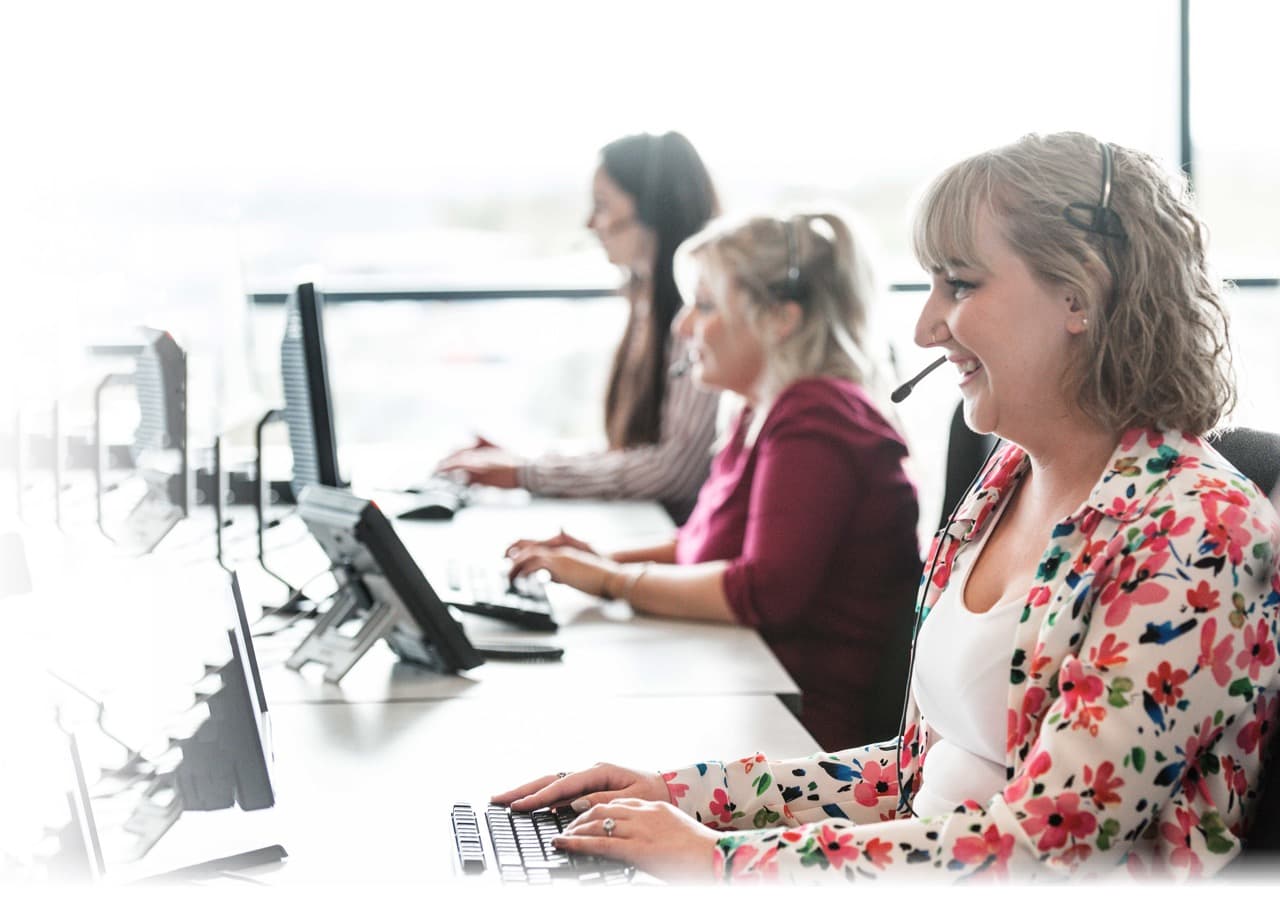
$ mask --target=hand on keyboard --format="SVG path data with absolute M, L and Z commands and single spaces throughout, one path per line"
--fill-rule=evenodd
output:
M 536 575 L 526 575 L 512 581 L 504 564 L 498 562 L 469 564 L 453 560 L 446 565 L 446 602 L 464 611 L 492 617 L 532 630 L 553 631 L 558 628 L 546 592 L 546 579 Z
M 720 834 L 669 803 L 623 799 L 594 807 L 576 817 L 553 842 L 556 849 L 577 858 L 585 855 L 611 859 L 631 865 L 664 880 L 687 882 L 709 882 L 717 879 L 715 855 Z
M 509 489 L 518 487 L 518 468 L 524 464 L 524 459 L 479 438 L 475 446 L 453 453 L 438 464 L 437 470 L 443 472 L 457 471 L 465 473 L 467 482 Z
M 589 595 L 610 598 L 609 584 L 622 582 L 620 565 L 609 558 L 571 547 L 550 547 L 539 545 L 531 545 L 518 551 L 512 558 L 511 575 L 522 575 L 545 569 L 553 581 L 568 585 Z
M 562 547 L 573 548 L 591 554 L 597 553 L 588 543 L 567 533 L 562 530 L 555 535 L 545 540 L 523 539 L 518 540 L 509 546 L 505 554 L 510 559 L 514 560 L 521 551 L 533 547 L 547 547 L 551 548 Z
M 669 802 L 671 797 L 661 773 L 640 771 L 613 764 L 597 764 L 591 768 L 566 774 L 545 776 L 491 797 L 494 803 L 511 806 L 519 810 L 528 811 L 564 803 L 571 804 L 579 813 L 594 805 L 622 798 Z

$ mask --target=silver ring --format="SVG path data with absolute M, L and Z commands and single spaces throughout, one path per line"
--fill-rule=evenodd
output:
M 567 777 L 569 772 L 560 771 L 562 772 L 558 772 L 557 777 L 560 779 Z
M 616 827 L 616 822 L 614 818 L 610 817 L 606 817 L 603 822 L 603 829 L 606 837 L 612 837 Z

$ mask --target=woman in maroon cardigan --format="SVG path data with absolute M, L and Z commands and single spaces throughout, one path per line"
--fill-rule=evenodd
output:
M 674 327 L 689 343 L 695 380 L 734 393 L 744 402 L 687 522 L 667 544 L 604 556 L 571 536 L 515 543 L 509 551 L 516 573 L 546 568 L 555 580 L 606 598 L 623 598 L 640 613 L 740 623 L 758 629 L 802 691 L 802 720 L 821 745 L 830 750 L 895 732 L 906 670 L 907 639 L 919 569 L 916 492 L 902 469 L 907 445 L 877 409 L 866 389 L 873 371 L 863 346 L 871 284 L 867 260 L 846 223 L 832 214 L 715 223 L 683 244 L 679 256 L 697 276 L 695 294 Z

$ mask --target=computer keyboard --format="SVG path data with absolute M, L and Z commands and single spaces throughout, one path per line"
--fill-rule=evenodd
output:
M 123 523 L 114 531 L 114 539 L 120 549 L 129 555 L 139 556 L 151 552 L 176 524 L 184 518 L 183 510 L 172 503 L 160 492 L 150 490 L 140 499 Z
M 404 488 L 402 492 L 412 494 L 444 494 L 457 498 L 460 507 L 466 505 L 471 497 L 472 489 L 466 482 L 447 475 L 441 475 L 429 476 L 427 479 Z
M 461 610 L 505 621 L 529 630 L 552 631 L 558 629 L 547 595 L 546 581 L 537 575 L 527 574 L 510 580 L 509 569 L 503 562 L 473 563 L 451 560 L 446 565 L 446 588 L 442 599 Z
M 577 816 L 570 808 L 546 809 L 533 812 L 516 812 L 504 806 L 488 805 L 485 809 L 483 830 L 475 809 L 468 803 L 457 803 L 452 807 L 451 816 L 459 864 L 464 874 L 477 875 L 496 869 L 503 883 L 539 885 L 561 880 L 585 884 L 620 884 L 629 882 L 634 875 L 634 868 L 617 861 L 559 851 L 550 842 Z M 490 845 L 487 853 L 484 843 L 486 831 Z

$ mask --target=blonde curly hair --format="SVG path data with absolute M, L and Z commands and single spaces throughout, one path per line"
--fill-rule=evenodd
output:
M 1012 144 L 971 157 L 947 169 L 928 187 L 916 215 L 913 240 L 916 258 L 931 271 L 959 263 L 981 263 L 974 244 L 976 220 L 987 211 L 993 213 L 1005 239 L 1045 285 L 1068 288 L 1086 309 L 1088 325 L 1081 354 L 1063 377 L 1082 411 L 1114 432 L 1141 425 L 1205 434 L 1234 408 L 1235 395 L 1227 315 L 1205 261 L 1206 229 L 1193 210 L 1185 178 L 1170 176 L 1152 157 L 1136 150 L 1110 145 L 1113 164 L 1109 208 L 1123 230 L 1096 231 L 1063 212 L 1073 205 L 1093 206 L 1101 198 L 1103 155 L 1100 141 L 1082 133 L 1067 132 L 1045 135 L 1029 134 Z

